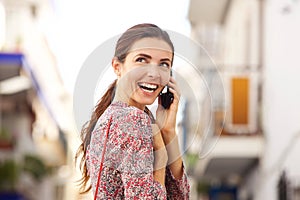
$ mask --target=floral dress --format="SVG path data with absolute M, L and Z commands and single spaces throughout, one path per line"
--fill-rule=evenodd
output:
M 166 171 L 165 188 L 158 182 L 154 180 L 153 173 L 154 154 L 153 151 L 151 121 L 149 117 L 144 111 L 129 105 L 123 102 L 113 102 L 99 119 L 92 134 L 90 144 L 87 149 L 87 167 L 91 180 L 93 194 L 95 194 L 103 148 L 110 118 L 111 120 L 106 147 L 102 172 L 100 179 L 100 184 L 97 193 L 97 199 L 176 199 L 180 200 L 189 199 L 189 186 L 187 177 L 185 173 L 181 179 L 176 179 L 168 167 L 166 167 Z

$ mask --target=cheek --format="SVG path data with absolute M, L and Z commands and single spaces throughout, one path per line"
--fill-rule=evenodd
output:
M 127 81 L 132 81 L 130 82 L 142 79 L 145 75 L 146 74 L 145 71 L 138 68 L 134 68 L 136 69 L 133 69 L 126 74 L 127 78 Z
M 168 84 L 170 79 L 170 71 L 169 70 L 165 71 L 167 70 L 160 70 L 161 84 L 162 85 L 164 86 Z

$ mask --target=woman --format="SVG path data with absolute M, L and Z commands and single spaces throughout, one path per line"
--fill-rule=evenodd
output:
M 91 186 L 85 192 L 92 188 L 96 199 L 189 199 L 189 186 L 178 145 L 178 141 L 175 130 L 176 122 L 176 116 L 180 95 L 175 79 L 170 76 L 174 55 L 174 47 L 167 33 L 155 25 L 151 24 L 139 24 L 128 29 L 119 39 L 116 45 L 115 54 L 112 60 L 112 66 L 118 78 L 110 86 L 97 105 L 90 120 L 82 130 L 81 135 L 82 142 L 75 158 L 82 154 L 80 166 L 83 170 L 82 189 L 86 188 L 91 177 Z M 158 106 L 155 119 L 146 105 L 151 105 L 158 98 L 159 105 L 161 101 L 160 93 L 167 84 L 174 97 L 173 101 L 168 109 Z

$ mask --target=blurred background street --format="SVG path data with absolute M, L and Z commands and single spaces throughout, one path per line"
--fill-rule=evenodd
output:
M 79 195 L 78 181 L 81 173 L 73 161 L 80 142 L 79 133 L 81 125 L 75 122 L 73 110 L 73 96 L 76 79 L 85 60 L 99 45 L 138 23 L 154 23 L 166 30 L 174 31 L 192 41 L 197 48 L 183 49 L 193 55 L 193 63 L 182 55 L 176 54 L 174 65 L 175 77 L 179 83 L 182 93 L 177 128 L 186 168 L 191 184 L 191 200 L 300 200 L 300 77 L 300 0 L 155 0 L 151 1 L 125 0 L 98 1 L 94 0 L 0 0 L 0 200 L 53 200 L 92 199 L 91 194 Z M 110 82 L 114 81 L 114 76 L 107 62 L 108 67 L 95 92 L 95 104 Z

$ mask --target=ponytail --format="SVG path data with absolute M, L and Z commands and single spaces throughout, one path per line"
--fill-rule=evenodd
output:
M 97 121 L 111 103 L 114 97 L 115 93 L 116 84 L 117 80 L 115 80 L 108 88 L 104 95 L 102 97 L 99 102 L 95 107 L 90 120 L 84 124 L 80 135 L 82 142 L 78 149 L 76 153 L 75 160 L 76 164 L 77 162 L 79 157 L 82 156 L 80 161 L 79 166 L 82 172 L 83 177 L 79 180 L 80 190 L 80 194 L 82 194 L 88 192 L 91 188 L 91 184 L 87 189 L 86 187 L 90 178 L 87 170 L 86 161 L 86 153 L 87 147 L 90 143 L 91 135 L 94 128 L 97 122 Z

